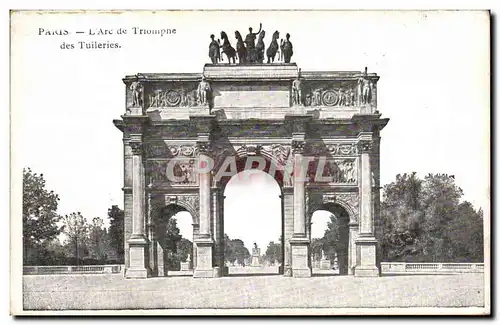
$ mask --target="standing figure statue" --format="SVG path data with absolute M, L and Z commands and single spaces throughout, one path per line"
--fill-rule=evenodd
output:
M 279 59 L 280 61 L 284 61 L 284 41 L 282 38 L 280 41 L 280 52 Z
M 205 76 L 202 76 L 202 79 L 199 84 L 197 90 L 197 96 L 199 103 L 200 107 L 201 106 L 209 107 L 208 100 L 212 90 L 209 82 L 207 81 Z
M 248 57 L 247 61 L 251 63 L 252 63 L 256 62 L 257 56 L 256 58 L 255 45 L 255 40 L 257 35 L 261 32 L 262 28 L 262 23 L 260 23 L 260 27 L 258 32 L 253 34 L 252 30 L 253 30 L 250 26 L 249 29 L 249 33 L 246 37 L 244 42 L 245 42 L 248 53 Z
M 257 62 L 259 63 L 263 63 L 265 56 L 264 52 L 265 50 L 265 45 L 263 40 L 265 36 L 265 32 L 266 31 L 262 30 L 259 35 L 257 45 L 256 43 L 255 50 L 257 54 Z
M 367 71 L 367 67 L 365 67 L 365 69 L 363 73 L 363 77 L 362 77 L 358 79 L 358 104 L 361 105 L 361 104 L 366 105 L 371 103 L 372 91 L 372 84 L 368 77 Z
M 229 63 L 231 63 L 231 58 L 233 59 L 233 63 L 235 63 L 236 57 L 236 51 L 231 45 L 228 38 L 227 34 L 223 31 L 221 33 L 221 37 L 223 41 L 223 43 L 221 47 L 224 54 L 226 54 Z M 222 61 L 222 57 L 221 55 L 221 59 Z
M 272 40 L 266 52 L 267 58 L 267 63 L 269 63 L 274 62 L 276 54 L 279 52 L 279 44 L 278 46 L 279 32 L 277 31 L 276 30 L 273 34 Z
M 297 79 L 294 80 L 292 84 L 292 94 L 293 104 L 299 106 L 303 105 L 303 92 L 301 73 L 300 68 L 298 74 Z
M 290 34 L 287 33 L 286 36 L 286 40 L 284 41 L 283 48 L 282 53 L 283 51 L 284 61 L 286 63 L 290 63 L 291 58 L 293 54 L 293 46 L 291 42 L 290 41 Z
M 129 89 L 132 91 L 132 106 L 134 107 L 138 107 L 142 106 L 143 100 L 143 87 L 140 81 L 135 81 L 133 82 L 132 82 Z
M 235 37 L 237 41 L 236 47 L 236 51 L 238 56 L 239 64 L 243 64 L 247 63 L 248 53 L 247 49 L 240 33 L 238 32 L 240 31 L 235 31 Z
M 219 43 L 213 38 L 216 37 L 212 34 L 211 36 L 210 34 L 211 42 L 209 46 L 209 56 L 212 62 L 212 64 L 217 64 L 220 59 L 220 54 L 219 50 L 220 48 Z

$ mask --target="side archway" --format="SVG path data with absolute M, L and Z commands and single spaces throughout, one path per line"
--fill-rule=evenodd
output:
M 314 272 L 315 260 L 320 250 L 322 254 L 326 254 L 322 257 L 324 266 L 325 261 L 329 261 L 331 267 L 334 271 L 338 270 L 338 274 L 342 275 L 349 274 L 351 256 L 350 219 L 349 206 L 346 207 L 338 202 L 329 202 L 315 205 L 309 214 L 309 228 L 308 230 L 311 242 L 314 242 L 315 246 L 311 250 L 311 260 Z M 314 222 L 314 214 L 321 212 L 329 214 L 329 219 L 323 237 L 319 238 L 312 238 L 312 226 Z M 316 260 L 316 264 L 321 262 Z

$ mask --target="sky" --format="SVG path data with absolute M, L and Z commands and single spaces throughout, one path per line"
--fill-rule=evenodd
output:
M 422 177 L 429 173 L 446 173 L 454 175 L 456 182 L 464 191 L 464 199 L 489 212 L 489 22 L 487 13 L 450 11 L 432 12 L 343 12 L 339 11 L 225 12 L 212 11 L 162 12 L 153 13 L 73 14 L 38 14 L 14 15 L 12 19 L 11 72 L 11 105 L 12 181 L 21 180 L 23 167 L 30 167 L 35 172 L 44 174 L 48 187 L 60 195 L 58 212 L 65 215 L 78 210 L 89 219 L 96 217 L 106 218 L 108 208 L 112 205 L 123 207 L 123 156 L 122 133 L 111 123 L 125 112 L 125 87 L 121 79 L 126 75 L 153 72 L 202 72 L 203 65 L 209 62 L 208 53 L 209 35 L 226 30 L 234 46 L 233 31 L 238 30 L 244 35 L 250 26 L 257 30 L 261 21 L 267 33 L 266 47 L 274 30 L 290 34 L 294 49 L 293 61 L 303 70 L 361 71 L 366 66 L 381 77 L 378 83 L 378 110 L 391 121 L 382 132 L 381 155 L 381 185 L 394 181 L 396 174 L 415 171 Z M 256 240 L 260 246 L 279 237 L 280 221 L 275 212 L 279 202 L 275 194 L 276 185 L 266 179 L 250 184 L 229 184 L 226 193 L 226 231 L 232 238 L 244 233 L 253 234 L 244 240 L 248 247 Z M 78 50 L 78 41 L 118 42 L 121 48 L 100 50 Z M 98 28 L 127 29 L 127 35 L 88 36 L 74 33 Z M 142 36 L 133 34 L 133 27 L 148 29 L 176 29 L 176 34 Z M 46 31 L 69 30 L 70 35 L 40 35 L 40 27 Z M 76 49 L 60 49 L 63 43 L 76 45 Z

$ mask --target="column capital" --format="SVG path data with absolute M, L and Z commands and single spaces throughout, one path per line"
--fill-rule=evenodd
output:
M 365 153 L 369 153 L 372 151 L 373 147 L 373 142 L 372 140 L 362 139 L 358 141 L 357 146 L 358 152 L 362 154 Z
M 199 154 L 203 154 L 206 155 L 209 153 L 210 149 L 210 142 L 205 140 L 199 140 L 196 142 L 196 146 L 198 150 Z
M 143 143 L 139 141 L 130 141 L 129 144 L 131 148 L 133 156 L 134 155 L 142 155 L 143 151 Z
M 304 154 L 305 148 L 305 141 L 301 140 L 292 140 L 292 150 L 294 154 Z

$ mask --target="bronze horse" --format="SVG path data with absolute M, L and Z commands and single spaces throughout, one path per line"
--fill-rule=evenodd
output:
M 279 38 L 279 32 L 277 31 L 276 30 L 273 34 L 272 40 L 266 52 L 267 58 L 267 63 L 275 62 L 274 61 L 275 57 L 279 49 L 279 46 L 277 41 Z
M 240 31 L 235 31 L 235 38 L 237 39 L 236 50 L 238 56 L 239 64 L 245 64 L 247 63 L 247 59 L 248 53 L 247 49 L 240 33 L 238 32 Z
M 235 62 L 236 56 L 236 51 L 231 45 L 228 39 L 228 38 L 227 34 L 223 31 L 221 33 L 221 37 L 223 41 L 223 43 L 221 47 L 222 49 L 222 53 L 226 54 L 229 63 L 231 63 L 231 58 L 233 59 L 233 63 L 237 63 Z M 221 62 L 223 59 L 222 54 L 221 56 Z

